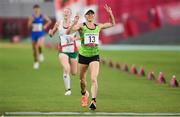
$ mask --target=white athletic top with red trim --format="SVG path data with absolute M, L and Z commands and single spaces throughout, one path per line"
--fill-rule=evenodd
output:
M 67 35 L 66 32 L 66 31 L 68 28 L 69 27 L 64 27 L 63 24 L 63 20 L 62 20 L 58 23 L 60 23 L 58 28 L 60 40 L 60 43 L 58 47 L 59 52 L 72 53 L 77 52 L 76 39 L 75 41 L 76 33 L 76 32 L 72 34 Z

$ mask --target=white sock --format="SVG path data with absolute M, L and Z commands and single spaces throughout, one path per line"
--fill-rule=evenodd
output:
M 63 78 L 65 86 L 65 89 L 68 90 L 70 89 L 70 76 L 67 74 L 63 74 Z

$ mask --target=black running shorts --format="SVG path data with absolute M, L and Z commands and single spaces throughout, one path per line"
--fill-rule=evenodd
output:
M 90 65 L 88 64 L 94 61 L 100 61 L 99 55 L 91 56 L 93 57 L 86 57 L 79 54 L 78 58 L 78 62 L 81 64 L 83 64 Z

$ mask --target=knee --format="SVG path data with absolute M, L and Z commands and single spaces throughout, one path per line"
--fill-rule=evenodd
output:
M 77 70 L 72 70 L 71 73 L 74 77 L 77 73 Z
M 96 85 L 97 83 L 97 79 L 91 79 L 91 83 Z
M 86 83 L 85 79 L 81 79 L 80 82 L 81 84 L 85 84 Z
M 70 68 L 68 66 L 64 66 L 64 73 L 69 74 L 70 72 Z

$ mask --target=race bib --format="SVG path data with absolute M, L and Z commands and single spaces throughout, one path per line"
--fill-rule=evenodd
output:
M 43 31 L 43 26 L 40 22 L 39 24 L 33 24 L 32 32 L 33 31 Z
M 62 47 L 62 52 L 73 53 L 75 49 L 73 48 L 75 48 L 74 45 L 68 45 L 70 46 L 66 46 Z
M 73 38 L 71 36 L 65 35 L 67 36 L 60 36 L 61 46 L 63 46 L 72 45 L 74 42 Z
M 98 45 L 99 43 L 99 34 L 97 33 L 85 33 L 84 36 L 84 44 L 87 45 L 91 46 L 92 45 Z

